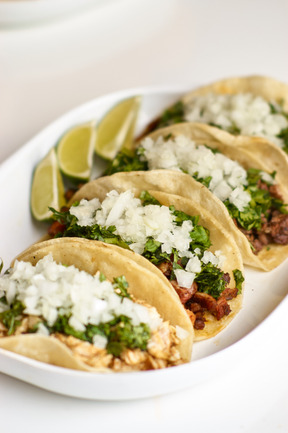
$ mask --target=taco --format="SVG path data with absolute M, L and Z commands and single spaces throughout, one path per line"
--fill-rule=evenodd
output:
M 182 123 L 155 131 L 141 141 L 133 153 L 129 155 L 120 152 L 105 173 L 110 174 L 123 170 L 125 164 L 126 169 L 151 170 L 149 176 L 145 179 L 149 182 L 146 188 L 157 189 L 176 194 L 195 200 L 199 200 L 209 213 L 215 216 L 227 228 L 239 247 L 245 264 L 267 271 L 274 269 L 288 257 L 288 187 L 287 183 L 288 159 L 276 146 L 266 143 L 268 159 L 263 158 L 263 145 L 254 146 L 253 155 L 250 154 L 251 145 L 249 137 L 241 146 L 225 143 L 211 136 L 204 124 Z M 128 188 L 130 183 L 126 181 L 128 173 L 130 179 L 137 177 L 137 172 L 118 174 L 119 182 L 125 181 Z M 205 186 L 204 191 L 197 183 Z
M 168 109 L 148 126 L 142 135 L 146 135 L 151 131 L 177 123 L 186 122 L 202 123 L 210 134 L 225 143 L 239 145 L 245 140 L 245 136 L 255 137 L 250 142 L 251 147 L 255 143 L 261 144 L 274 143 L 287 154 L 288 150 L 288 85 L 269 77 L 257 76 L 249 76 L 224 79 L 196 89 L 183 96 L 181 100 Z
M 155 273 L 144 268 L 133 260 L 133 253 L 128 256 L 122 254 L 122 249 L 105 244 L 77 238 L 65 238 L 45 241 L 34 245 L 19 255 L 7 272 L 0 277 L 0 348 L 5 349 L 36 360 L 68 368 L 98 372 L 115 372 L 156 369 L 174 366 L 190 360 L 193 337 L 193 328 L 179 300 L 171 289 L 159 279 Z
M 194 325 L 196 341 L 212 337 L 222 330 L 240 310 L 242 302 L 243 265 L 239 251 L 231 236 L 212 216 L 207 214 L 200 204 L 176 195 L 167 194 L 161 191 L 143 191 L 139 186 L 149 173 L 143 173 L 139 182 L 129 181 L 129 188 L 126 188 L 125 181 L 112 176 L 90 182 L 82 187 L 72 199 L 70 209 L 62 212 L 54 211 L 55 222 L 49 229 L 50 236 L 77 236 L 116 245 L 123 249 L 123 255 L 134 252 L 152 264 L 155 271 L 179 297 Z

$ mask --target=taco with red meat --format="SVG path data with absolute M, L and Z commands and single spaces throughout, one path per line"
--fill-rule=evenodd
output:
M 261 143 L 265 152 L 267 144 L 272 144 L 279 148 L 280 152 L 288 153 L 288 85 L 271 77 L 259 76 L 245 76 L 223 79 L 195 89 L 186 94 L 172 106 L 167 108 L 164 112 L 147 127 L 142 135 L 146 135 L 154 130 L 178 123 L 186 122 L 201 123 L 207 133 L 227 144 L 241 145 L 246 142 L 247 137 L 251 138 L 250 143 L 252 154 L 254 142 L 258 147 Z M 262 156 L 269 159 L 269 154 Z
M 156 189 L 179 195 L 201 203 L 205 210 L 227 229 L 240 249 L 244 263 L 262 270 L 269 271 L 281 264 L 288 256 L 288 186 L 287 182 L 288 160 L 285 154 L 278 147 L 267 142 L 264 148 L 262 143 L 248 137 L 240 144 L 223 142 L 221 138 L 211 134 L 206 125 L 189 123 L 181 123 L 157 130 L 140 141 L 134 151 L 129 154 L 121 151 L 105 172 L 106 174 L 115 176 L 115 181 L 128 187 L 136 182 L 144 188 Z M 100 181 L 106 183 L 105 177 Z
M 240 310 L 242 304 L 243 266 L 239 249 L 231 236 L 215 218 L 206 212 L 201 204 L 178 195 L 165 193 L 161 191 L 141 189 L 146 187 L 145 179 L 149 180 L 150 172 L 138 174 L 136 181 L 128 176 L 110 176 L 92 181 L 81 188 L 72 199 L 68 209 L 60 212 L 53 210 L 55 221 L 48 230 L 51 237 L 80 237 L 99 241 L 122 248 L 123 256 L 133 253 L 151 269 L 173 290 L 175 296 L 179 297 L 195 329 L 195 341 L 212 337 L 226 327 Z M 154 297 L 159 297 L 156 291 Z

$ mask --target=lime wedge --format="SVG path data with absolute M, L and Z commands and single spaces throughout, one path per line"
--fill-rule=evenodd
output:
M 140 96 L 135 96 L 133 97 L 122 101 L 111 109 L 98 124 L 97 131 L 97 135 L 95 143 L 95 150 L 96 154 L 105 159 L 110 160 L 114 158 L 121 148 L 125 147 L 130 149 L 132 147 L 135 127 L 141 100 Z
M 64 187 L 58 165 L 55 149 L 53 147 L 52 149 L 45 158 L 41 160 L 35 169 L 32 182 L 31 199 L 31 211 L 36 220 L 42 221 L 51 218 L 51 213 L 48 207 L 52 207 L 58 210 L 65 204 L 64 191 Z
M 89 180 L 92 168 L 94 147 L 96 133 L 94 121 L 86 124 L 76 126 L 69 130 L 60 140 L 57 146 L 57 156 L 60 170 L 65 175 L 75 181 L 85 181 Z

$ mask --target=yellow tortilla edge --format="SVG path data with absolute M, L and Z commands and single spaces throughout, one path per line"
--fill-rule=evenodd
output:
M 155 273 L 140 265 L 133 258 L 123 254 L 121 248 L 108 245 L 101 242 L 77 238 L 60 238 L 43 241 L 31 246 L 17 256 L 11 265 L 17 260 L 30 262 L 34 265 L 46 255 L 51 254 L 56 262 L 68 265 L 72 265 L 93 275 L 98 271 L 102 272 L 111 282 L 115 276 L 125 275 L 129 284 L 129 291 L 137 300 L 141 300 L 157 309 L 163 320 L 168 320 L 172 326 L 179 326 L 187 331 L 186 338 L 182 339 L 178 347 L 183 362 L 190 362 L 194 335 L 193 327 L 179 299 L 177 299 L 172 291 Z M 109 372 L 112 370 L 105 368 L 94 368 L 75 358 L 69 348 L 55 338 L 36 334 L 24 334 L 0 338 L 0 347 L 27 357 L 51 364 L 73 369 L 97 372 Z
M 202 185 L 195 181 L 189 176 L 187 176 L 189 180 L 194 181 L 196 185 L 196 190 L 200 196 L 195 200 L 179 194 L 172 194 L 169 188 L 170 183 L 179 188 L 181 183 L 174 182 L 172 177 L 170 177 L 166 170 L 157 170 L 153 171 L 141 172 L 117 173 L 111 176 L 99 178 L 84 185 L 74 196 L 70 202 L 70 204 L 83 198 L 89 200 L 97 197 L 101 202 L 110 190 L 115 190 L 120 193 L 129 189 L 138 197 L 142 190 L 146 190 L 162 204 L 167 206 L 174 205 L 176 209 L 183 211 L 191 215 L 200 215 L 199 223 L 209 229 L 213 246 L 210 249 L 211 251 L 222 250 L 226 258 L 223 268 L 224 272 L 228 272 L 231 277 L 231 281 L 232 287 L 235 287 L 235 283 L 232 270 L 237 269 L 244 273 L 242 258 L 238 247 L 230 233 L 217 220 L 213 215 L 206 210 L 201 199 L 203 192 L 205 198 L 207 193 Z M 195 341 L 210 338 L 217 334 L 230 323 L 233 317 L 240 311 L 242 304 L 242 295 L 238 295 L 237 302 L 229 301 L 232 311 L 227 317 L 218 321 L 208 313 L 206 318 L 209 322 L 209 331 L 195 331 Z M 186 174 L 183 179 L 182 187 L 186 187 Z M 155 272 L 159 272 L 158 268 L 153 265 Z M 172 172 L 172 176 L 176 173 L 182 176 L 182 173 Z M 171 285 L 173 292 L 178 296 Z M 180 192 L 178 188 L 176 192 Z
M 277 171 L 275 179 L 280 188 L 285 203 L 288 203 L 288 185 L 285 180 L 287 176 L 288 168 L 288 159 L 285 153 L 277 146 L 263 139 L 254 137 L 235 137 L 228 133 L 217 128 L 213 128 L 203 124 L 186 122 L 188 123 L 181 123 L 157 130 L 149 135 L 152 139 L 156 140 L 159 136 L 166 136 L 170 134 L 176 135 L 184 135 L 199 144 L 205 144 L 214 149 L 220 150 L 223 154 L 240 163 L 246 169 L 251 168 L 255 168 L 270 172 Z M 213 215 L 217 215 L 217 219 L 222 222 L 229 231 L 240 249 L 243 259 L 245 265 L 251 266 L 264 271 L 271 271 L 282 263 L 288 256 L 288 245 L 284 245 L 270 244 L 256 255 L 254 254 L 246 237 L 236 226 L 232 220 L 224 204 L 204 186 L 201 196 L 197 197 L 209 213 Z M 167 170 L 167 175 L 163 174 L 161 181 L 163 190 L 170 192 L 177 187 L 181 194 L 186 197 L 192 199 L 195 195 L 195 191 L 199 190 L 199 182 L 195 181 L 192 177 L 186 174 L 177 172 L 173 172 Z M 168 178 L 174 179 L 178 186 L 174 185 Z

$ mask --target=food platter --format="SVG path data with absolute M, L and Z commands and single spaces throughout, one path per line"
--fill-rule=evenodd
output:
M 269 273 L 261 272 L 245 267 L 246 282 L 243 309 L 228 327 L 213 339 L 195 343 L 193 349 L 192 361 L 188 364 L 163 370 L 135 373 L 105 374 L 80 372 L 44 364 L 0 349 L 0 371 L 14 377 L 39 387 L 65 395 L 90 399 L 113 400 L 121 400 L 156 396 L 188 387 L 194 386 L 224 371 L 248 355 L 259 344 L 266 344 L 269 334 L 273 335 L 278 324 L 284 317 L 288 302 L 287 291 L 288 261 Z M 70 127 L 93 119 L 100 120 L 105 113 L 118 102 L 131 96 L 140 95 L 142 100 L 136 134 L 140 133 L 148 123 L 166 107 L 178 99 L 187 89 L 137 88 L 110 94 L 91 101 L 67 113 L 47 127 L 0 166 L 0 180 L 3 186 L 2 195 L 1 256 L 5 270 L 16 255 L 38 239 L 45 233 L 46 227 L 44 223 L 35 223 L 31 215 L 29 206 L 30 192 L 33 169 L 50 148 L 56 144 L 62 134 Z M 95 176 L 100 175 L 104 164 L 97 160 Z

